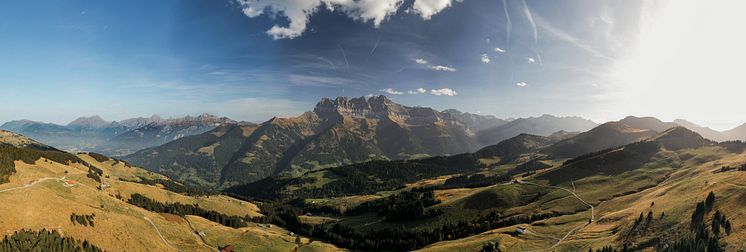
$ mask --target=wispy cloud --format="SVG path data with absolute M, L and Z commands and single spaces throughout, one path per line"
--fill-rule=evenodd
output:
M 552 25 L 551 23 L 544 20 L 540 16 L 536 16 L 536 22 L 539 27 L 550 35 L 557 39 L 561 40 L 587 52 L 596 57 L 601 58 L 612 60 L 612 58 L 601 52 L 597 50 L 582 40 Z
M 526 87 L 528 84 L 525 82 L 518 82 L 514 84 L 518 87 Z
M 508 9 L 507 0 L 503 0 L 503 7 L 504 13 L 506 17 L 506 44 L 510 42 L 511 31 L 512 29 L 512 24 L 510 16 Z
M 320 87 L 335 87 L 345 85 L 352 83 L 352 81 L 348 79 L 339 77 L 329 76 L 318 74 L 289 74 L 287 78 L 288 82 L 292 84 L 297 86 Z
M 381 36 L 378 36 L 378 38 L 375 43 L 369 54 L 369 55 L 373 55 L 373 54 L 379 45 L 379 44 L 381 40 Z
M 347 67 L 349 68 L 350 66 L 350 64 L 347 58 L 345 51 L 341 45 L 337 44 L 337 45 L 340 50 Z
M 421 94 L 427 92 L 427 90 L 423 88 L 419 88 L 417 89 L 408 91 L 408 94 Z
M 498 53 L 504 53 L 505 51 L 504 49 L 497 47 L 493 49 L 495 50 L 494 51 Z
M 535 21 L 534 20 L 533 16 L 525 0 L 522 0 L 522 2 L 524 9 L 524 13 L 532 28 L 533 33 L 534 43 L 537 43 L 538 41 L 538 33 Z
M 426 60 L 421 58 L 419 58 L 414 61 L 418 64 L 425 65 L 429 64 L 429 61 Z
M 398 91 L 392 88 L 385 88 L 385 89 L 378 90 L 380 91 L 388 94 L 395 95 L 403 95 L 404 93 L 405 92 Z
M 437 96 L 454 96 L 458 95 L 458 93 L 452 89 L 448 88 L 443 88 L 439 89 L 432 89 L 430 90 L 430 94 Z
M 439 65 L 434 65 L 436 66 L 430 66 L 431 69 L 437 71 L 454 72 L 456 71 L 456 69 L 452 67 Z

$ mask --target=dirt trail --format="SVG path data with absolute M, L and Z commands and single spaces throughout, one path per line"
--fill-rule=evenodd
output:
M 165 244 L 169 247 L 177 251 L 182 251 L 175 247 L 170 244 L 161 233 L 157 226 L 156 226 L 152 220 L 150 220 L 147 216 L 143 216 L 143 220 L 144 219 L 150 223 L 153 226 L 157 233 Z
M 49 180 L 64 181 L 65 179 L 65 177 L 58 178 L 52 177 L 45 177 L 33 182 L 32 183 L 17 187 L 9 188 L 1 190 L 0 189 L 0 193 L 17 190 L 29 188 L 34 186 L 42 182 L 49 181 Z
M 580 201 L 584 204 L 590 207 L 591 211 L 591 222 L 595 221 L 595 210 L 594 206 L 588 203 L 576 194 L 574 189 L 576 189 L 573 182 L 573 191 L 561 187 L 555 186 L 550 186 L 538 184 L 530 182 L 520 181 L 520 180 L 515 182 L 518 184 L 522 184 L 533 185 L 537 186 L 542 187 L 557 189 L 565 191 L 569 193 Z M 568 232 L 560 239 L 555 244 L 548 248 L 539 250 L 534 251 L 546 251 L 554 249 L 558 246 L 572 234 L 581 228 L 590 225 L 590 223 L 584 223 L 572 229 Z

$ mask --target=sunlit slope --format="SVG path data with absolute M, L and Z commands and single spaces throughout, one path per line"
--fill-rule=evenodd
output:
M 709 223 L 715 211 L 719 210 L 732 222 L 733 234 L 721 234 L 721 241 L 727 243 L 726 251 L 734 251 L 746 247 L 746 223 L 743 210 L 746 205 L 746 172 L 736 171 L 718 172 L 722 166 L 738 167 L 746 163 L 746 153 L 729 151 L 719 146 L 706 145 L 696 148 L 668 149 L 663 147 L 644 161 L 634 161 L 619 166 L 627 168 L 607 173 L 597 169 L 594 173 L 558 182 L 556 187 L 547 180 L 552 173 L 573 173 L 568 169 L 580 169 L 571 165 L 535 175 L 502 187 L 534 187 L 541 184 L 548 193 L 537 201 L 509 209 L 507 213 L 520 213 L 550 211 L 571 213 L 527 224 L 516 225 L 489 231 L 463 239 L 435 243 L 422 249 L 424 251 L 476 251 L 489 242 L 499 241 L 501 251 L 586 251 L 590 248 L 597 249 L 610 244 L 619 250 L 626 243 L 629 247 L 650 248 L 660 241 L 664 244 L 672 242 L 677 234 L 688 231 L 691 217 L 697 202 L 704 201 L 708 193 L 712 191 L 716 197 L 713 209 L 705 215 L 705 223 Z M 481 202 L 487 201 L 486 197 L 491 197 L 495 200 L 507 198 L 498 196 L 517 189 L 500 190 L 500 194 L 485 194 L 496 189 L 476 191 L 450 204 L 456 204 L 467 201 L 471 198 L 481 198 Z M 650 211 L 653 216 L 652 222 L 633 228 L 634 223 L 641 213 L 647 216 Z M 517 226 L 526 227 L 528 231 L 524 234 L 515 233 Z M 673 146 L 680 146 L 682 138 L 678 138 Z M 594 206 L 592 210 L 584 202 Z M 577 198 L 570 193 L 575 192 Z
M 159 185 L 147 185 L 129 181 L 139 178 L 166 178 L 112 159 L 100 162 L 86 154 L 77 154 L 80 159 L 102 170 L 101 181 L 109 186 L 102 191 L 98 187 L 102 184 L 88 177 L 88 167 L 80 164 L 62 164 L 42 158 L 32 164 L 16 161 L 14 174 L 8 177 L 9 182 L 0 184 L 0 214 L 0 230 L 6 235 L 22 229 L 39 230 L 56 230 L 63 235 L 87 241 L 108 251 L 165 251 L 215 251 L 215 247 L 231 244 L 241 251 L 263 250 L 274 251 L 288 251 L 300 248 L 321 248 L 325 251 L 334 251 L 335 247 L 302 239 L 300 244 L 296 244 L 295 238 L 284 229 L 276 227 L 268 228 L 264 225 L 249 223 L 248 227 L 234 229 L 194 216 L 179 217 L 175 215 L 154 213 L 126 203 L 126 198 L 135 192 L 162 202 L 181 202 L 187 204 L 195 203 L 203 208 L 230 215 L 249 216 L 259 216 L 257 205 L 223 196 L 195 197 L 179 194 L 162 189 Z M 71 221 L 71 214 L 86 215 L 95 215 L 92 225 L 85 226 Z M 198 231 L 205 235 L 204 240 L 198 236 Z

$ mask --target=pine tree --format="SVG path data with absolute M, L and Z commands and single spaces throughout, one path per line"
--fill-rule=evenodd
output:
M 705 207 L 707 211 L 710 211 L 714 205 L 715 200 L 715 196 L 713 192 L 711 191 L 710 191 L 705 201 Z

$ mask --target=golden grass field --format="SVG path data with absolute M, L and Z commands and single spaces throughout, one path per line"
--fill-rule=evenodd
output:
M 514 234 L 517 225 L 488 231 L 481 234 L 461 239 L 434 243 L 419 251 L 479 251 L 482 245 L 488 242 L 499 240 L 501 251 L 586 251 L 612 244 L 619 246 L 625 239 L 623 230 L 627 230 L 641 213 L 653 212 L 656 218 L 644 236 L 635 240 L 670 235 L 671 228 L 686 228 L 696 203 L 703 200 L 710 191 L 714 192 L 716 199 L 714 208 L 723 212 L 733 224 L 733 233 L 722 238 L 728 245 L 725 251 L 736 251 L 746 248 L 746 184 L 746 172 L 712 173 L 724 165 L 738 165 L 746 163 L 746 153 L 736 154 L 730 153 L 718 147 L 707 147 L 695 150 L 682 150 L 680 154 L 690 154 L 694 157 L 682 161 L 683 166 L 679 168 L 663 167 L 648 167 L 644 170 L 618 176 L 611 180 L 597 176 L 575 181 L 576 193 L 582 198 L 595 206 L 595 221 L 589 225 L 590 209 L 580 211 L 575 214 L 556 217 L 526 225 L 520 225 L 528 228 L 529 233 L 518 235 Z M 658 171 L 672 171 L 669 177 L 653 187 L 624 196 L 608 197 L 619 192 L 619 184 L 644 188 L 644 180 L 639 176 L 653 176 Z M 550 194 L 557 194 L 553 204 L 558 206 L 565 205 L 571 208 L 583 209 L 581 202 L 566 192 L 555 190 Z M 454 203 L 450 198 L 463 198 L 468 196 L 470 192 L 461 189 L 438 192 L 439 197 L 445 197 L 447 202 Z M 561 186 L 572 190 L 570 183 Z M 664 211 L 666 216 L 660 220 L 659 217 Z M 528 211 L 530 205 L 525 208 L 516 208 Z
M 77 164 L 66 165 L 40 159 L 34 165 L 16 161 L 16 173 L 9 178 L 10 182 L 0 185 L 0 216 L 0 231 L 4 235 L 12 234 L 15 230 L 25 229 L 38 230 L 43 229 L 56 230 L 63 235 L 86 240 L 108 251 L 214 251 L 218 245 L 232 244 L 240 251 L 339 251 L 340 249 L 328 244 L 303 238 L 300 244 L 296 244 L 294 236 L 289 235 L 288 231 L 275 226 L 267 228 L 251 222 L 249 227 L 237 229 L 229 228 L 196 216 L 179 217 L 174 215 L 154 213 L 131 205 L 116 198 L 117 193 L 127 197 L 136 192 L 164 202 L 198 203 L 201 207 L 231 215 L 260 216 L 258 207 L 251 203 L 224 196 L 196 197 L 186 196 L 164 190 L 158 187 L 129 182 L 119 181 L 119 177 L 132 179 L 137 176 L 160 176 L 138 168 L 126 167 L 121 163 L 113 165 L 115 161 L 97 162 L 87 155 L 78 156 L 105 171 L 102 180 L 113 185 L 104 191 L 97 190 L 98 182 L 86 177 L 88 168 Z M 82 214 L 95 214 L 94 226 L 74 225 L 70 220 L 71 213 Z M 205 234 L 205 242 L 194 232 L 199 230 Z M 76 181 L 73 187 L 66 186 L 66 181 Z

